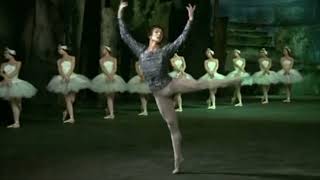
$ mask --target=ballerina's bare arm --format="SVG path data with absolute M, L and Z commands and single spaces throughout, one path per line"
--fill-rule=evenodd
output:
M 205 60 L 204 63 L 204 67 L 207 73 L 210 74 L 211 74 L 211 73 L 208 66 L 208 60 Z
M 57 64 L 59 75 L 61 75 L 65 80 L 66 78 L 66 77 L 62 70 L 62 61 L 60 58 L 57 62 Z
M 184 57 L 181 57 L 183 63 L 182 64 L 181 71 L 179 72 L 185 72 L 186 68 L 186 64 L 185 59 Z
M 267 69 L 268 73 L 269 72 L 272 66 L 272 61 L 269 57 L 268 59 L 269 63 Z
M 236 63 L 237 61 L 237 59 L 233 59 L 233 65 L 239 69 L 244 72 L 245 62 L 245 60 L 242 66 L 240 66 Z
M 117 70 L 117 59 L 116 58 L 112 58 L 113 60 L 113 69 L 111 75 L 114 76 L 116 74 Z
M 176 67 L 175 63 L 176 57 L 172 57 L 170 60 L 171 65 L 173 69 L 173 70 L 178 71 L 178 69 Z
M 142 79 L 144 79 L 143 72 L 142 72 L 139 64 L 138 61 L 135 63 L 135 70 L 138 76 Z
M 263 59 L 261 58 L 257 61 L 259 61 L 259 66 L 262 71 L 265 72 L 267 71 L 267 67 L 264 67 L 263 63 L 262 65 Z
M 16 63 L 15 61 L 15 67 L 16 67 L 14 71 L 12 73 L 8 74 L 7 74 L 10 79 L 11 79 L 17 75 L 19 74 L 21 67 L 21 62 L 17 61 Z
M 118 19 L 119 25 L 120 35 L 123 40 L 129 47 L 138 58 L 145 48 L 146 47 L 142 44 L 136 41 L 131 35 L 128 31 L 126 26 L 123 20 L 122 19 L 123 11 L 128 5 L 128 3 L 122 0 L 121 0 L 118 11 Z
M 5 74 L 4 68 L 6 64 L 7 63 L 2 63 L 1 66 L 1 75 L 4 79 L 6 81 L 10 79 L 6 73 Z
M 109 74 L 105 66 L 104 67 L 104 62 L 107 60 L 103 58 L 101 58 L 99 62 L 100 63 L 100 67 L 102 71 L 105 75 L 108 75 Z
M 188 21 L 183 31 L 177 39 L 172 43 L 170 43 L 163 47 L 166 53 L 169 57 L 171 57 L 173 53 L 177 51 L 178 49 L 186 39 L 191 27 L 191 24 L 193 20 L 194 12 L 196 8 L 196 6 L 192 6 L 190 3 L 186 8 L 188 11 L 189 20 Z
M 215 59 L 216 63 L 216 67 L 215 68 L 214 73 L 216 73 L 219 67 L 219 60 L 217 59 Z
M 73 56 L 71 56 L 71 68 L 67 74 L 66 75 L 66 76 L 68 80 L 74 71 L 75 67 L 75 57 Z

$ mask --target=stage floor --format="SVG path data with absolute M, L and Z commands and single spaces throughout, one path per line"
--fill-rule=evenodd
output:
M 119 104 L 117 108 L 116 119 L 112 121 L 103 119 L 103 109 L 76 107 L 76 125 L 63 125 L 61 121 L 61 110 L 42 107 L 42 113 L 37 113 L 26 108 L 22 117 L 22 129 L 0 129 L 0 180 L 58 180 L 62 179 L 75 180 L 162 180 L 166 179 L 233 180 L 261 180 L 286 179 L 291 180 L 320 179 L 320 103 L 315 101 L 297 101 L 290 104 L 284 104 L 278 101 L 272 102 L 268 105 L 262 105 L 256 102 L 248 102 L 243 108 L 238 108 L 225 104 L 218 104 L 216 111 L 206 110 L 205 105 L 198 102 L 187 101 L 184 107 L 184 112 L 179 113 L 180 123 L 183 136 L 183 150 L 185 159 L 181 175 L 171 175 L 173 160 L 169 133 L 166 125 L 161 118 L 154 104 L 150 105 L 149 117 L 138 117 L 138 102 L 126 104 Z

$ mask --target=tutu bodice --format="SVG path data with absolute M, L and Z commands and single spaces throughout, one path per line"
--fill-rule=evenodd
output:
M 284 58 L 282 62 L 282 67 L 285 69 L 290 69 L 291 63 L 292 65 L 292 60 L 286 59 Z
M 177 69 L 181 69 L 183 64 L 182 60 L 179 58 L 180 59 L 176 59 L 174 63 Z
M 61 63 L 62 69 L 62 71 L 65 75 L 69 73 L 71 70 L 72 63 L 69 61 L 66 60 Z
M 209 60 L 207 64 L 208 66 L 208 68 L 210 72 L 214 72 L 216 67 L 217 67 L 217 63 L 215 61 Z
M 14 72 L 16 69 L 17 68 L 16 65 L 8 64 L 7 63 L 4 67 L 3 71 L 8 75 Z M 18 79 L 18 74 L 17 74 L 12 78 L 13 80 Z
M 261 66 L 265 68 L 268 68 L 270 64 L 270 61 L 267 59 L 263 59 L 261 62 Z
M 113 66 L 114 62 L 110 61 L 105 61 L 103 64 L 103 65 L 107 71 L 108 73 L 112 73 L 113 70 Z
M 235 62 L 235 66 L 234 67 L 235 71 L 243 71 L 238 67 L 242 67 L 244 63 L 245 59 L 241 58 L 240 59 L 236 59 Z

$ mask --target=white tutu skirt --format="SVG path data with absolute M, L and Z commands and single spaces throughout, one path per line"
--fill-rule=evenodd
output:
M 212 78 L 207 72 L 206 74 L 200 77 L 199 79 L 200 81 L 203 80 L 211 80 L 216 79 L 217 80 L 221 80 L 226 78 L 224 75 L 217 73 L 216 72 Z
M 108 93 L 123 92 L 127 90 L 127 85 L 125 81 L 118 75 L 114 75 L 114 79 L 112 80 L 107 80 L 107 78 L 105 74 L 103 73 L 101 73 L 94 78 L 91 83 L 91 90 L 97 93 Z
M 291 84 L 301 82 L 303 79 L 302 75 L 296 70 L 295 69 L 291 69 L 289 72 L 289 74 L 285 74 L 285 72 L 283 69 L 277 72 L 280 83 L 281 82 L 285 84 Z
M 235 70 L 231 72 L 226 76 L 229 78 L 235 78 L 240 76 L 241 80 L 242 80 L 241 85 L 244 86 L 251 86 L 253 84 L 253 80 L 249 73 L 245 72 L 240 72 L 236 70 Z
M 8 100 L 12 98 L 30 98 L 36 94 L 37 90 L 33 85 L 26 81 L 19 79 L 13 79 L 10 85 L 2 84 L 0 84 L 0 97 L 4 99 Z
M 70 81 L 68 83 L 64 81 L 61 75 L 57 75 L 52 78 L 47 87 L 47 90 L 51 92 L 65 94 L 67 94 L 71 92 L 77 93 L 79 91 L 90 87 L 90 80 L 86 77 L 82 75 L 73 73 L 70 77 Z
M 145 81 L 141 81 L 141 80 L 140 76 L 137 75 L 135 76 L 129 80 L 128 84 L 127 85 L 128 91 L 131 93 L 148 94 L 151 93 L 151 92 L 148 85 Z
M 263 70 L 258 72 L 254 73 L 252 77 L 253 79 L 253 83 L 255 84 L 262 85 L 266 85 L 275 84 L 279 83 L 279 78 L 277 73 L 273 71 L 269 71 L 269 74 L 264 74 Z
M 169 73 L 169 76 L 172 78 L 177 78 L 178 72 L 177 71 L 173 71 Z M 186 79 L 194 79 L 190 74 L 186 73 L 185 72 L 186 76 Z

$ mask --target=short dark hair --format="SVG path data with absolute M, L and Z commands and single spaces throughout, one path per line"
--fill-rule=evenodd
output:
M 162 39 L 163 41 L 164 37 L 164 28 L 159 25 L 154 25 L 150 27 L 148 34 L 148 36 L 152 35 L 154 29 L 161 29 L 163 38 Z

